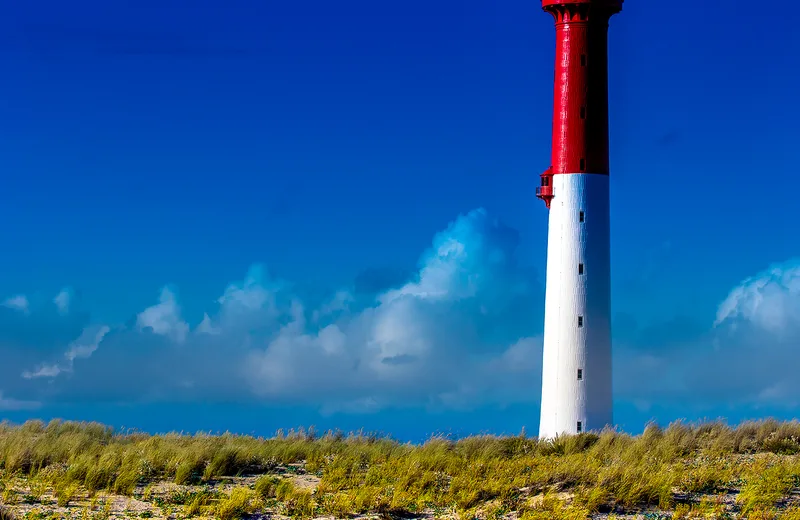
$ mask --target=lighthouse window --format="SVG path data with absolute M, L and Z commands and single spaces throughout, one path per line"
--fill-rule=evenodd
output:
M 583 316 L 578 316 L 578 327 L 583 327 Z
M 582 423 L 583 422 L 579 421 L 577 423 L 577 433 L 581 433 L 582 431 Z
M 582 369 L 578 369 L 577 372 L 577 378 L 578 380 L 582 380 L 583 378 L 583 373 Z
M 580 117 L 581 119 L 585 119 L 586 117 L 586 109 L 583 105 L 580 109 Z
M 585 218 L 584 212 L 582 211 L 580 211 L 579 214 L 579 220 L 580 222 L 584 222 Z
M 541 186 L 545 187 L 549 186 L 549 177 L 542 177 L 541 182 Z
M 582 54 L 580 59 L 581 61 L 581 66 L 586 66 L 586 64 L 587 58 L 585 54 Z
M 582 263 L 581 262 L 578 266 L 578 272 L 580 275 L 584 274 L 584 264 Z
M 582 158 L 580 160 L 580 170 L 583 171 L 585 170 L 585 160 L 586 159 Z

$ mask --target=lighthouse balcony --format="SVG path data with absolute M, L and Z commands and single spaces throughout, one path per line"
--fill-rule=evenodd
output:
M 551 208 L 550 207 L 551 202 L 554 197 L 553 192 L 553 187 L 549 185 L 544 186 L 538 186 L 536 189 L 536 197 L 544 201 L 547 208 Z
M 536 197 L 544 201 L 547 208 L 550 208 L 551 201 L 554 197 L 553 192 L 553 179 L 552 166 L 540 175 L 540 185 L 536 189 Z

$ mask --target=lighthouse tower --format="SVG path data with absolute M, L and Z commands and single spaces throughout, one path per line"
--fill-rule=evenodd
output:
M 608 112 L 607 35 L 609 18 L 622 9 L 623 0 L 542 0 L 543 9 L 555 18 L 556 38 L 555 87 L 551 166 L 543 173 L 536 194 L 549 208 L 541 414 L 539 437 L 546 438 L 600 429 L 612 423 L 612 374 L 611 355 Z

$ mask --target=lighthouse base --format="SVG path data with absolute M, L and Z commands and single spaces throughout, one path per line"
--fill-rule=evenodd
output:
M 602 174 L 553 174 L 553 199 L 550 207 L 548 237 L 545 307 L 542 394 L 539 438 L 552 438 L 562 434 L 574 434 L 591 430 L 599 430 L 613 423 L 610 306 L 610 265 L 609 176 Z

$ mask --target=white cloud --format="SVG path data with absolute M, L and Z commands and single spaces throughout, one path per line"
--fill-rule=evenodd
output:
M 89 358 L 97 349 L 100 343 L 110 330 L 110 327 L 103 325 L 85 328 L 80 338 L 71 344 L 68 350 L 65 354 L 66 359 L 71 363 L 76 359 L 82 359 Z
M 653 405 L 670 403 L 683 409 L 720 406 L 724 404 L 738 407 L 795 409 L 800 393 L 800 380 L 796 374 L 796 367 L 800 361 L 800 261 L 795 260 L 775 265 L 743 281 L 731 290 L 718 307 L 712 330 L 693 339 L 683 339 L 680 346 L 670 346 L 669 350 L 649 349 L 646 345 L 628 344 L 615 344 L 615 391 L 617 397 L 630 401 L 642 411 L 648 411 Z
M 330 300 L 325 303 L 318 309 L 312 313 L 312 320 L 319 323 L 320 319 L 334 315 L 340 312 L 349 310 L 350 306 L 355 302 L 353 295 L 348 290 L 338 290 Z
M 248 311 L 266 308 L 276 311 L 275 293 L 265 286 L 265 279 L 266 275 L 265 270 L 262 265 L 256 265 L 251 268 L 247 276 L 243 282 L 230 284 L 225 290 L 223 295 L 218 299 L 218 303 L 227 309 Z
M 68 288 L 64 288 L 54 297 L 53 302 L 56 306 L 60 314 L 67 314 L 69 311 L 71 299 L 71 292 Z
M 21 312 L 28 313 L 29 311 L 29 303 L 28 298 L 24 295 L 20 294 L 9 298 L 4 301 L 3 304 L 6 307 L 17 310 Z
M 502 372 L 514 373 L 517 372 L 531 372 L 540 368 L 541 364 L 542 339 L 539 337 L 535 338 L 524 338 L 509 347 L 494 363 L 494 368 Z
M 180 343 L 184 341 L 188 332 L 189 328 L 188 324 L 181 318 L 180 308 L 177 302 L 176 296 L 169 287 L 164 287 L 161 292 L 160 296 L 159 303 L 146 309 L 137 315 L 137 326 L 141 329 L 149 329 L 154 333 L 160 335 L 167 336 Z
M 75 359 L 87 359 L 96 351 L 103 339 L 110 330 L 108 326 L 102 325 L 85 328 L 78 339 L 72 342 L 64 354 L 64 361 L 60 363 L 41 365 L 32 371 L 24 371 L 22 374 L 23 379 L 54 378 L 65 372 L 72 372 Z
M 425 299 L 435 300 L 440 299 L 455 300 L 473 297 L 486 276 L 494 273 L 486 272 L 507 259 L 504 255 L 511 253 L 491 243 L 492 236 L 486 233 L 491 227 L 486 211 L 480 208 L 458 219 L 445 230 L 435 235 L 433 247 L 425 256 L 416 281 L 409 282 L 399 289 L 386 292 L 379 298 L 384 304 L 403 296 L 414 296 Z
M 203 319 L 200 323 L 195 330 L 199 333 L 215 335 L 221 333 L 221 328 L 213 326 L 210 316 L 205 312 Z
M 748 278 L 734 288 L 719 307 L 715 323 L 716 327 L 726 322 L 742 320 L 753 324 L 771 333 L 782 333 L 800 324 L 800 259 L 779 265 L 775 265 L 753 277 Z
M 63 370 L 62 367 L 56 364 L 50 365 L 41 365 L 33 371 L 24 371 L 21 376 L 25 379 L 48 378 L 52 378 L 56 377 L 61 374 Z
M 375 304 L 319 330 L 309 329 L 296 306 L 291 319 L 264 347 L 252 349 L 247 362 L 248 379 L 257 394 L 274 399 L 289 398 L 323 402 L 326 410 L 375 410 L 386 406 L 407 403 L 453 406 L 457 403 L 475 405 L 489 401 L 536 401 L 542 342 L 525 337 L 533 332 L 532 327 L 518 327 L 509 302 L 533 283 L 496 284 L 498 280 L 520 282 L 525 278 L 511 261 L 516 243 L 503 227 L 489 220 L 485 211 L 478 210 L 461 217 L 435 237 L 433 247 L 423 257 L 417 277 L 398 289 L 379 294 Z M 532 298 L 520 304 L 531 306 Z

